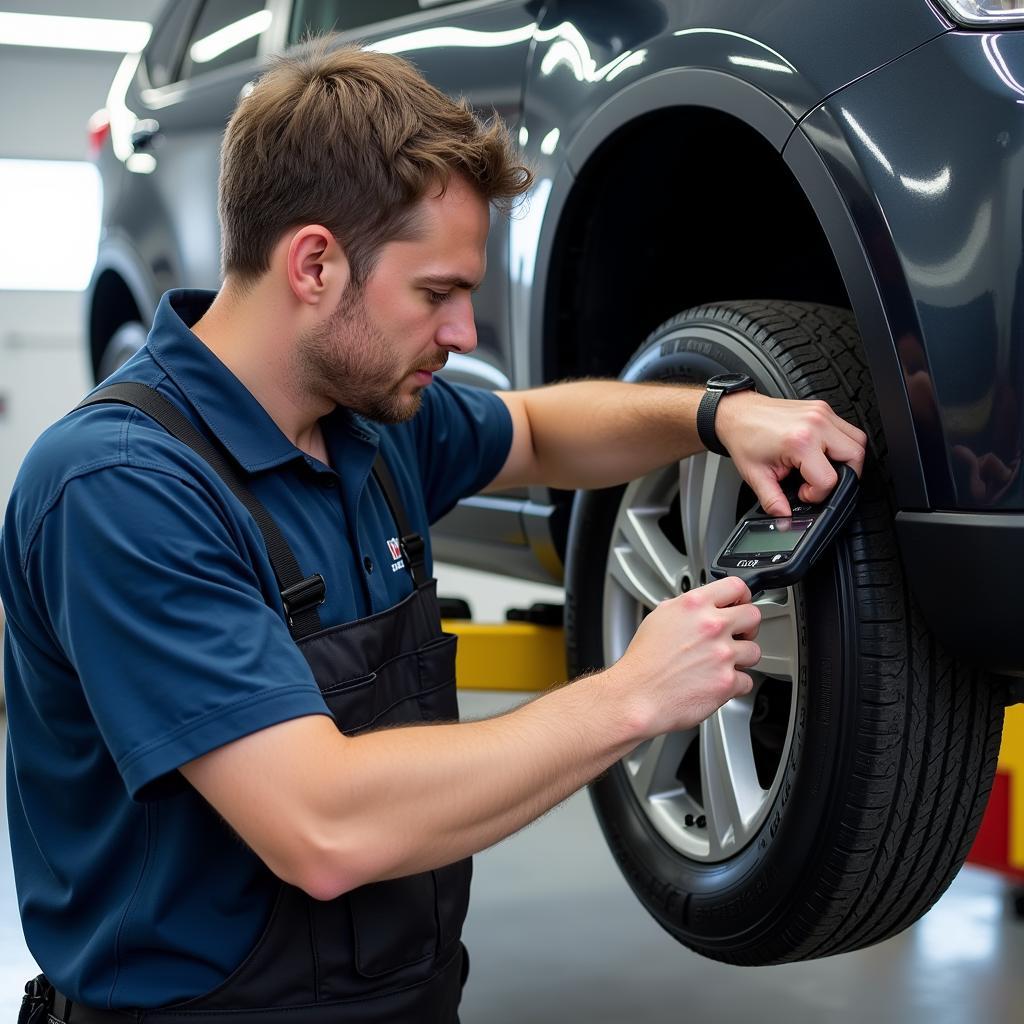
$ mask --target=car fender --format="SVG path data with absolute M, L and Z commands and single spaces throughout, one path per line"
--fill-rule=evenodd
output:
M 86 292 L 88 299 L 85 305 L 86 330 L 92 346 L 91 325 L 97 282 L 105 273 L 112 272 L 117 275 L 127 288 L 147 328 L 151 324 L 160 296 L 160 292 L 154 277 L 128 236 L 118 230 L 106 229 L 100 242 L 96 260 Z
M 927 499 L 916 439 L 891 327 L 861 232 L 865 228 L 851 216 L 844 195 L 809 140 L 797 131 L 797 122 L 782 105 L 750 83 L 716 70 L 697 68 L 665 69 L 630 83 L 597 108 L 565 146 L 560 165 L 540 172 L 526 214 L 512 225 L 512 324 L 514 337 L 529 340 L 529 369 L 517 365 L 516 384 L 521 387 L 542 384 L 546 290 L 558 225 L 582 169 L 608 138 L 641 116 L 669 107 L 698 106 L 728 114 L 757 131 L 781 154 L 806 195 L 830 243 L 863 337 L 865 351 L 878 397 L 899 504 L 905 507 L 923 507 Z M 535 263 L 527 266 L 531 249 Z

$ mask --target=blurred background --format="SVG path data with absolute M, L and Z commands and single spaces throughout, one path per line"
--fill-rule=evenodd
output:
M 98 172 L 91 161 L 88 125 L 91 116 L 102 107 L 125 51 L 107 47 L 139 45 L 164 0 L 18 2 L 5 0 L 0 9 L 0 106 L 0 493 L 5 503 L 21 456 L 44 427 L 73 406 L 91 383 L 84 342 L 82 293 L 88 282 L 99 237 L 101 192 Z M 10 15 L 85 16 L 127 22 L 112 30 L 102 26 L 95 39 L 85 40 L 61 22 L 25 22 Z M 19 39 L 36 45 L 13 45 L 5 40 Z

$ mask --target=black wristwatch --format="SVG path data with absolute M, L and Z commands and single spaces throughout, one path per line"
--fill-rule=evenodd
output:
M 749 375 L 738 373 L 728 373 L 714 376 L 708 379 L 706 386 L 707 389 L 699 404 L 696 419 L 696 423 L 699 437 L 708 450 L 722 456 L 728 456 L 728 452 L 718 439 L 715 429 L 715 418 L 718 405 L 724 395 L 742 391 L 755 389 L 755 383 Z

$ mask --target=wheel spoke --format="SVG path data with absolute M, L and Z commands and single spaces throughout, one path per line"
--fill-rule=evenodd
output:
M 657 577 L 662 588 L 670 596 L 677 595 L 684 557 L 665 535 L 658 521 L 668 513 L 668 508 L 633 508 L 628 510 L 621 522 L 622 535 L 633 550 Z
M 742 847 L 749 838 L 759 810 L 767 796 L 758 783 L 750 736 L 750 721 L 753 704 L 750 696 L 730 701 L 701 725 L 700 762 L 708 842 L 712 857 L 726 856 Z
M 757 640 L 762 652 L 762 657 L 755 667 L 754 672 L 775 678 L 792 681 L 796 679 L 798 638 L 794 604 L 791 591 L 773 591 L 756 603 L 762 614 Z
M 730 460 L 709 452 L 692 455 L 679 463 L 682 530 L 691 570 L 698 578 L 693 581 L 695 585 L 699 582 L 699 572 L 707 569 L 735 524 L 735 505 L 739 490 L 739 478 Z
M 685 790 L 678 777 L 678 769 L 686 750 L 697 734 L 696 729 L 659 736 L 640 745 L 626 760 L 631 782 L 635 791 L 640 799 L 668 799 L 679 795 Z
M 665 535 L 658 522 L 668 512 L 667 507 L 630 507 L 623 510 L 618 519 L 609 564 L 611 576 L 637 600 L 650 608 L 678 594 L 683 568 L 683 556 Z
M 624 545 L 613 549 L 609 562 L 609 576 L 636 601 L 649 608 L 654 608 L 667 596 L 660 587 L 657 576 L 653 575 L 631 549 Z

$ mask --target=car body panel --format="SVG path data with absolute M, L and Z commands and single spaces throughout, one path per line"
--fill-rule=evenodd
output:
M 958 32 L 945 35 L 837 94 L 806 118 L 800 127 L 840 187 L 877 278 L 904 379 L 911 385 L 913 425 L 920 448 L 929 508 L 994 511 L 1024 509 L 1024 483 L 1018 471 L 1010 481 L 1002 470 L 1019 466 L 1024 433 L 1024 255 L 1022 251 L 1024 138 L 1020 128 L 1024 91 L 1024 35 Z
M 1020 567 L 1024 562 L 1024 514 L 931 511 L 917 512 L 900 511 L 895 522 L 900 553 L 911 589 L 931 633 L 954 655 L 998 673 L 1024 676 L 1024 655 L 1021 648 Z
M 926 508 L 928 499 L 918 438 L 895 345 L 912 313 L 912 305 L 903 281 L 891 275 L 882 279 L 879 268 L 894 265 L 896 258 L 891 246 L 886 248 L 884 233 L 874 229 L 884 218 L 880 211 L 871 211 L 875 217 L 866 216 L 863 204 L 851 204 L 850 197 L 855 191 L 850 179 L 857 179 L 857 164 L 848 164 L 846 177 L 836 176 L 802 129 L 792 133 L 784 152 L 786 163 L 804 191 L 826 233 L 857 319 L 887 442 L 887 460 L 897 503 L 902 508 Z
M 573 139 L 595 112 L 631 81 L 666 69 L 699 68 L 718 71 L 746 82 L 773 99 L 795 122 L 830 94 L 951 27 L 928 2 L 894 4 L 889 0 L 861 0 L 856 4 L 813 4 L 800 0 L 786 0 L 753 8 L 746 0 L 674 0 L 633 0 L 627 5 L 600 4 L 587 0 L 550 0 L 539 20 L 526 88 L 524 122 L 537 143 L 544 137 L 545 114 L 566 141 Z M 843 39 L 843 47 L 823 46 L 822 40 Z

